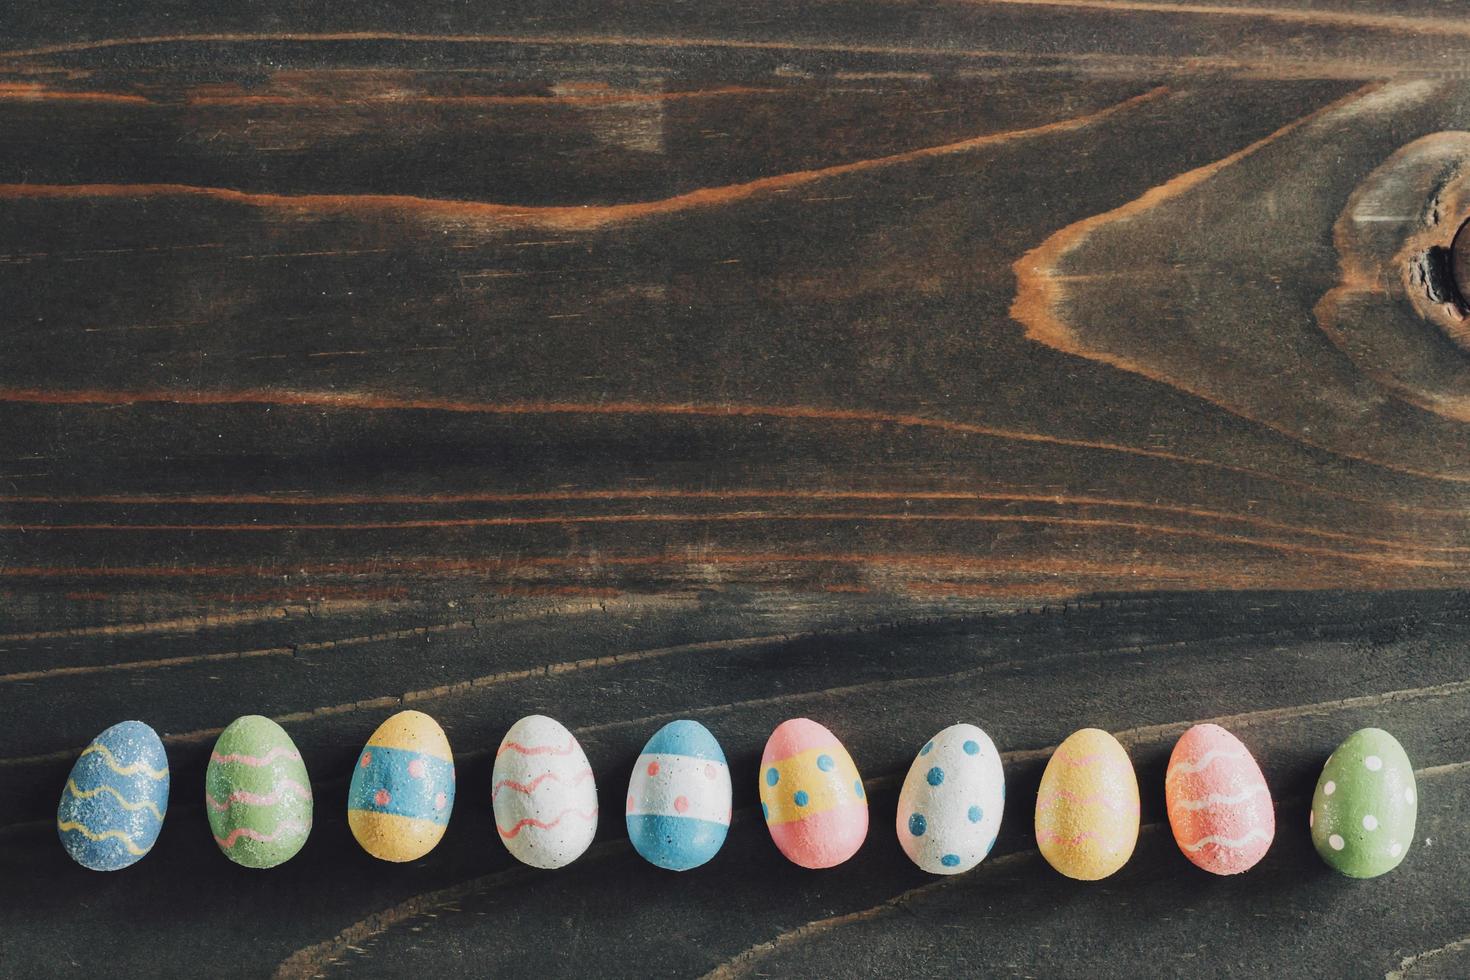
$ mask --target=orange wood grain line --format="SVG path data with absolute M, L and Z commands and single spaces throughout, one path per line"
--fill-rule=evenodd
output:
M 216 406 L 255 405 L 361 411 L 428 411 L 464 414 L 512 415 L 649 415 L 712 418 L 768 418 L 794 421 L 847 424 L 881 424 L 904 428 L 930 429 L 947 433 L 1122 454 L 1239 474 L 1295 490 L 1384 507 L 1400 507 L 1393 501 L 1377 501 L 1248 467 L 1178 453 L 1099 440 L 1079 439 L 912 414 L 818 406 L 611 401 L 596 403 L 562 402 L 482 402 L 358 392 L 245 389 L 210 391 L 191 389 L 139 389 L 135 390 L 0 388 L 0 403 L 70 406 L 124 406 L 154 404 L 182 406 Z M 1454 515 L 1462 510 L 1424 511 Z
M 153 104 L 146 97 L 134 94 L 99 91 L 70 90 L 51 87 L 39 82 L 0 82 L 0 102 L 68 102 L 97 104 L 142 105 Z
M 1286 24 L 1334 29 L 1350 28 L 1417 35 L 1470 37 L 1470 22 L 1461 17 L 1418 16 L 1375 13 L 1348 10 L 1238 4 L 1178 2 L 1157 2 L 1153 0 L 958 0 L 969 6 L 1010 6 L 1082 10 L 1094 12 L 1148 15 L 1152 17 L 1167 16 L 1221 18 L 1268 21 Z
M 829 179 L 1084 128 L 1168 94 L 1168 86 L 1159 86 L 1096 111 L 1027 128 L 989 133 L 962 140 L 809 170 L 793 171 L 739 183 L 701 188 L 661 199 L 613 205 L 522 205 L 389 194 L 293 194 L 248 192 L 225 188 L 172 183 L 0 184 L 0 200 L 181 197 L 199 197 L 252 207 L 324 214 L 400 213 L 468 220 L 486 220 L 498 227 L 532 227 L 545 230 L 583 231 L 701 208 L 722 207 L 762 195 L 778 193 Z
M 791 88 L 726 85 L 705 89 L 662 91 L 631 91 L 579 94 L 513 95 L 438 95 L 422 92 L 396 92 L 371 95 L 357 94 L 338 97 L 282 93 L 278 94 L 189 94 L 184 103 L 194 106 L 262 107 L 267 106 L 352 107 L 382 104 L 530 107 L 554 105 L 579 106 L 614 106 L 626 104 L 657 103 L 754 95 L 784 95 L 793 93 Z
M 444 34 L 382 31 L 350 31 L 346 32 L 204 33 L 105 38 L 52 44 L 0 51 L 0 58 L 24 59 L 126 47 L 189 44 L 327 44 L 361 42 L 392 42 L 418 44 L 495 45 L 694 49 L 701 48 L 774 51 L 793 50 L 838 53 L 956 58 L 989 58 L 1008 53 L 1002 50 L 913 45 L 883 45 L 816 41 L 798 38 L 765 40 L 694 36 L 591 34 Z M 1053 55 L 1037 53 L 1030 57 L 1047 60 Z
M 1131 509 L 1242 524 L 1258 528 L 1372 546 L 1447 553 L 1470 553 L 1470 547 L 1406 539 L 1391 539 L 1325 529 L 1210 508 L 1099 496 L 1052 493 L 925 491 L 791 490 L 771 489 L 691 490 L 643 488 L 628 490 L 523 492 L 519 493 L 363 494 L 298 495 L 293 493 L 271 494 L 190 494 L 42 495 L 0 496 L 0 504 L 98 504 L 132 506 L 223 505 L 328 506 L 436 506 L 471 503 L 543 503 L 558 502 L 782 500 L 818 501 L 1038 503 L 1060 506 Z M 176 530 L 270 530 L 360 528 L 387 528 L 421 525 L 406 521 L 315 523 L 259 522 L 205 525 L 24 523 L 11 526 L 29 530 L 145 528 Z M 1460 510 L 1445 510 L 1439 515 L 1465 522 L 1470 516 Z M 454 518 L 449 524 L 430 522 L 421 526 L 454 526 Z M 541 519 L 543 523 L 555 523 L 553 514 Z
M 741 523 L 780 522 L 989 523 L 1118 529 L 1145 535 L 1176 536 L 1239 546 L 1383 565 L 1451 570 L 1470 569 L 1470 563 L 1422 558 L 1389 551 L 1378 553 L 1354 551 L 1228 534 L 1178 526 L 1098 518 L 1076 518 L 1044 515 L 876 513 L 868 512 L 737 512 L 733 513 L 647 513 L 604 515 L 554 515 L 324 523 L 120 524 L 108 523 L 33 525 L 0 524 L 0 532 L 129 532 L 242 533 L 320 531 L 400 530 L 452 528 L 596 525 L 600 524 Z M 1404 544 L 1406 551 L 1426 550 Z M 1454 548 L 1457 553 L 1470 549 Z

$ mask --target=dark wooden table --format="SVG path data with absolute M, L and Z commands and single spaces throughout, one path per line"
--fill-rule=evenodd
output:
M 0 972 L 7 976 L 1195 976 L 1469 976 L 1470 632 L 1470 331 L 1408 271 L 1470 213 L 1470 8 L 1441 0 L 1051 0 L 410 4 L 11 2 L 0 9 Z M 493 836 L 488 785 L 492 749 L 513 720 L 539 710 L 571 726 L 591 757 L 603 800 L 618 800 L 642 742 L 666 719 L 697 717 L 721 738 L 736 774 L 735 827 L 717 860 L 685 876 L 659 872 L 633 854 L 612 806 L 588 855 L 558 874 L 517 867 Z M 245 712 L 277 717 L 303 750 L 317 790 L 316 830 L 302 855 L 272 872 L 246 872 L 215 852 L 200 799 L 205 759 L 219 728 Z M 374 862 L 351 841 L 342 812 L 354 753 L 382 718 L 406 705 L 433 713 L 448 731 L 464 778 L 446 841 L 412 866 Z M 995 854 L 971 874 L 931 879 L 906 862 L 892 832 L 896 788 L 919 744 L 958 719 L 981 724 L 1006 753 L 1011 803 Z M 55 840 L 54 805 L 76 751 L 107 724 L 136 716 L 165 735 L 175 787 L 157 849 L 131 870 L 103 876 L 72 865 Z M 755 764 L 771 727 L 804 714 L 843 736 L 870 787 L 874 829 L 859 856 L 835 871 L 803 872 L 778 857 L 755 810 Z M 1251 874 L 1215 880 L 1184 861 L 1163 821 L 1162 772 L 1174 738 L 1200 719 L 1220 720 L 1255 750 L 1279 803 L 1276 846 Z M 1140 771 L 1145 825 L 1135 857 L 1116 877 L 1088 886 L 1060 878 L 1035 853 L 1030 806 L 1051 745 L 1089 724 L 1117 732 Z M 1305 810 L 1321 762 L 1340 739 L 1365 724 L 1395 731 L 1419 769 L 1419 839 L 1398 871 L 1368 883 L 1334 876 L 1311 851 Z

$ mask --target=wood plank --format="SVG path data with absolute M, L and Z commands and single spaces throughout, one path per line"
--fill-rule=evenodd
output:
M 1470 20 L 1431 0 L 970 0 L 912 5 L 846 0 L 799 8 L 770 2 L 350 6 L 19 3 L 0 11 L 0 872 L 0 961 L 7 975 L 196 976 L 204 948 L 212 976 L 585 975 L 1451 976 L 1467 963 L 1459 819 L 1469 788 L 1470 485 L 1465 327 L 1409 271 L 1469 215 Z M 524 872 L 488 835 L 490 753 L 507 726 L 532 710 L 561 718 L 587 747 L 604 802 L 617 800 L 639 746 L 662 721 L 695 716 L 721 737 L 736 773 L 735 829 L 716 862 L 687 876 L 660 874 L 633 855 L 608 805 L 592 853 L 555 876 Z M 208 749 L 221 727 L 247 711 L 279 718 L 304 752 L 319 802 L 311 845 L 282 869 L 249 875 L 215 855 L 198 801 Z M 909 866 L 891 838 L 897 784 L 926 735 L 960 718 L 984 725 L 1005 753 L 1012 803 L 995 854 L 974 873 L 940 882 Z M 352 843 L 341 809 L 352 758 L 377 721 L 405 705 L 433 712 L 457 749 L 462 797 L 445 843 L 424 861 L 389 869 Z M 1163 760 L 1185 726 L 1208 718 L 1230 726 L 1257 752 L 1278 802 L 1279 838 L 1263 865 L 1240 879 L 1212 881 L 1181 859 L 1162 821 Z M 121 875 L 85 873 L 55 845 L 51 809 L 76 751 L 122 717 L 145 717 L 168 744 L 175 791 L 157 853 Z M 874 831 L 856 860 L 819 875 L 783 863 L 756 815 L 753 770 L 770 728 L 796 714 L 819 718 L 843 736 L 868 782 Z M 1420 837 L 1402 869 L 1371 884 L 1336 878 L 1312 855 L 1303 815 L 1321 760 L 1349 731 L 1372 723 L 1396 732 L 1420 771 Z M 1051 746 L 1084 724 L 1119 732 L 1142 777 L 1145 833 L 1124 872 L 1090 888 L 1062 880 L 1034 852 L 1029 807 Z

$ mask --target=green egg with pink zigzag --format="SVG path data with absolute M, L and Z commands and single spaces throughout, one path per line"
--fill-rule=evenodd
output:
M 267 717 L 252 715 L 236 719 L 222 732 L 213 749 L 206 772 L 206 808 L 212 835 L 225 857 L 247 868 L 264 869 L 275 867 L 294 857 L 306 843 L 312 824 L 313 803 L 309 777 L 300 753 L 285 729 Z

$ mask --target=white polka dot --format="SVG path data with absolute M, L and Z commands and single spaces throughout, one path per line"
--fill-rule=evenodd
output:
M 1383 764 L 1381 758 L 1375 755 L 1371 755 L 1365 758 L 1364 763 L 1365 767 L 1371 771 L 1379 771 Z
M 1378 828 L 1378 820 L 1373 814 L 1368 814 L 1363 817 L 1362 822 L 1363 825 L 1366 830 L 1373 831 Z
M 1405 787 L 1404 794 L 1405 800 L 1409 805 L 1413 805 L 1415 802 L 1415 792 L 1413 786 Z
M 1328 781 L 1323 788 L 1324 795 L 1330 796 L 1335 792 L 1336 786 L 1334 781 Z
M 1344 839 L 1340 835 L 1334 834 L 1329 837 L 1329 844 L 1333 850 L 1342 850 L 1345 845 Z
M 1311 811 L 1309 814 L 1309 828 L 1315 827 L 1315 811 Z
M 1390 855 L 1397 857 L 1402 851 L 1402 845 L 1397 842 L 1393 842 L 1390 848 Z

